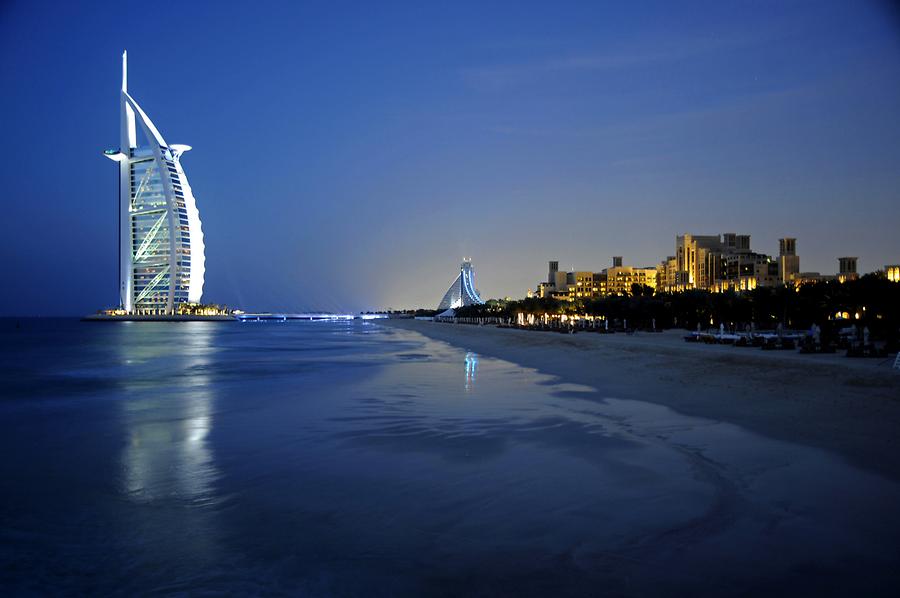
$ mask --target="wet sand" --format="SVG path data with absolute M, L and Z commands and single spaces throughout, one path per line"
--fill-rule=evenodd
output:
M 412 330 L 479 354 L 501 358 L 560 378 L 564 381 L 595 387 L 603 396 L 641 400 L 670 407 L 684 414 L 731 423 L 771 438 L 828 450 L 851 461 L 855 465 L 900 480 L 900 371 L 890 369 L 893 360 L 845 358 L 841 353 L 833 355 L 802 355 L 792 351 L 764 351 L 760 349 L 684 343 L 684 331 L 607 335 L 584 333 L 572 335 L 409 320 L 389 320 L 386 325 Z

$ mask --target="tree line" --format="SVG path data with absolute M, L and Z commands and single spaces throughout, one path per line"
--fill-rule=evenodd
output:
M 458 317 L 479 317 L 494 316 L 516 318 L 517 314 L 586 315 L 605 318 L 614 323 L 627 322 L 629 328 L 679 328 L 691 329 L 724 326 L 729 329 L 744 330 L 748 325 L 758 330 L 776 329 L 779 325 L 792 329 L 808 329 L 814 324 L 824 327 L 856 325 L 868 327 L 874 338 L 897 341 L 900 327 L 900 284 L 888 281 L 882 274 L 867 274 L 858 279 L 842 283 L 835 280 L 801 285 L 796 289 L 790 286 L 760 287 L 749 291 L 716 293 L 703 290 L 692 290 L 675 293 L 657 293 L 651 287 L 634 284 L 629 295 L 619 295 L 571 302 L 534 297 L 517 300 L 489 300 L 485 304 L 461 307 L 457 311 Z

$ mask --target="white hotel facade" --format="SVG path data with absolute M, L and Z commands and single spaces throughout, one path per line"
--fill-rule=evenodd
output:
M 121 136 L 119 149 L 104 152 L 107 157 L 118 162 L 120 171 L 119 208 L 120 308 L 129 314 L 159 315 L 176 313 L 179 304 L 199 302 L 202 296 L 205 265 L 203 234 L 195 200 L 180 161 L 183 153 L 191 149 L 188 145 L 167 144 L 151 120 L 127 90 L 127 51 L 122 58 L 122 85 L 120 99 Z

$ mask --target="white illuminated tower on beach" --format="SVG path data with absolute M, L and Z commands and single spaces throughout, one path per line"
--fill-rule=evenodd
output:
M 464 259 L 460 267 L 460 273 L 450 286 L 441 301 L 438 307 L 439 311 L 477 304 L 483 304 L 484 302 L 475 287 L 474 274 L 474 268 L 469 257 Z
M 105 155 L 119 164 L 120 172 L 119 206 L 120 216 L 120 307 L 130 314 L 158 315 L 175 313 L 178 304 L 199 302 L 202 296 L 205 266 L 203 234 L 195 200 L 180 161 L 182 155 L 191 146 L 177 144 L 169 145 L 143 110 L 127 91 L 127 51 L 122 56 L 122 83 L 120 99 L 121 121 L 121 137 L 119 150 L 106 150 Z

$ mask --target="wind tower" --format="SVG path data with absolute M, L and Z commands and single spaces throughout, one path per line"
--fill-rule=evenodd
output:
M 800 259 L 796 252 L 796 238 L 786 237 L 779 239 L 779 271 L 781 282 L 786 285 L 791 284 L 794 277 L 800 273 Z

